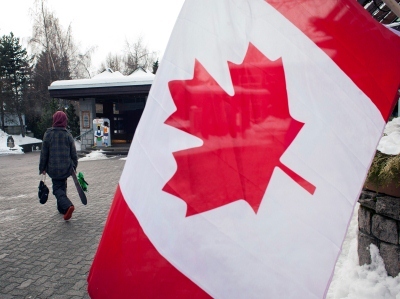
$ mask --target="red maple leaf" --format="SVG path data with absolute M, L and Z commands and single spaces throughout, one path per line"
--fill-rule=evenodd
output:
M 177 110 L 167 119 L 165 123 L 202 139 L 203 146 L 183 150 L 173 153 L 177 163 L 177 171 L 164 187 L 163 190 L 184 200 L 187 204 L 187 216 L 207 211 L 241 199 L 246 200 L 256 213 L 272 175 L 274 168 L 278 166 L 294 180 L 309 192 L 314 193 L 315 187 L 281 163 L 280 158 L 299 132 L 304 124 L 293 119 L 289 112 L 284 71 L 281 59 L 271 61 L 250 43 L 245 59 L 242 64 L 228 63 L 231 77 L 235 92 L 233 96 L 228 95 L 224 91 L 200 63 L 195 60 L 194 77 L 190 80 L 169 81 L 169 88 Z

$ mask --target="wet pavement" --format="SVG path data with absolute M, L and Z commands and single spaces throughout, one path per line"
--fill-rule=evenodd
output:
M 0 295 L 0 299 L 17 298 L 49 298 L 53 299 L 89 298 L 87 291 L 87 276 L 101 236 L 111 203 L 121 174 L 125 163 L 120 156 L 104 160 L 86 161 L 79 162 L 77 171 L 83 172 L 88 183 L 88 203 L 85 207 L 80 201 L 72 179 L 68 178 L 68 195 L 76 208 L 70 221 L 64 221 L 62 215 L 57 211 L 55 198 L 51 193 L 51 179 L 47 177 L 46 184 L 50 190 L 49 198 L 46 204 L 41 205 L 37 195 L 40 178 L 38 174 L 39 152 L 32 152 L 20 155 L 0 156 Z

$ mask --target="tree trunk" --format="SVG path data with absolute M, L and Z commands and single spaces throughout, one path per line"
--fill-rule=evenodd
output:
M 5 123 L 4 106 L 4 102 L 2 98 L 0 101 L 0 109 L 1 125 L 1 129 L 4 133 L 5 131 Z
M 1 129 L 4 133 L 5 131 L 5 121 L 4 108 L 3 87 L 3 83 L 1 78 L 0 80 L 0 113 Z
M 18 113 L 19 124 L 20 122 L 21 133 L 22 137 L 25 137 L 26 135 L 25 130 L 25 126 L 23 122 L 22 115 L 22 114 L 18 112 L 17 115 Z

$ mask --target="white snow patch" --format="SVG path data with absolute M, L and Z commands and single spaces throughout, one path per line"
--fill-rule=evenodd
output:
M 1 130 L 0 131 L 0 155 L 17 154 L 22 154 L 24 153 L 22 148 L 20 145 L 39 143 L 42 143 L 42 140 L 28 136 L 22 137 L 22 135 L 10 135 Z M 12 136 L 15 146 L 11 149 L 7 146 L 7 142 L 8 136 Z M 76 150 L 79 151 L 81 150 L 81 142 L 76 140 L 75 141 Z
M 95 151 L 93 151 L 85 156 L 85 157 L 80 158 L 78 161 L 82 161 L 97 160 L 108 159 L 108 158 L 104 153 L 103 151 L 99 150 Z
M 381 139 L 379 143 L 377 148 L 380 152 L 391 155 L 398 155 L 400 152 L 400 118 L 398 117 L 397 117 L 388 122 L 384 130 L 384 135 Z
M 81 151 L 81 142 L 77 140 L 75 140 L 75 146 L 77 151 Z
M 24 153 L 22 147 L 19 145 L 31 144 L 36 143 L 40 143 L 43 141 L 42 140 L 27 136 L 23 137 L 21 136 L 23 135 L 10 135 L 1 130 L 0 131 L 0 156 L 2 155 L 17 154 L 22 154 Z M 12 137 L 14 141 L 14 147 L 10 149 L 7 145 L 7 140 L 9 136 L 13 136 Z

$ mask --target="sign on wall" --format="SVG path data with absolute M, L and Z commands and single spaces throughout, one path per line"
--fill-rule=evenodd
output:
M 90 129 L 90 112 L 88 111 L 82 111 L 82 128 L 85 129 Z

